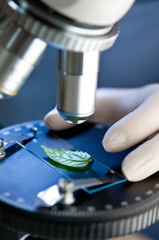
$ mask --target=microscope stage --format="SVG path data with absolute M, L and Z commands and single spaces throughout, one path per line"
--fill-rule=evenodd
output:
M 21 135 L 25 136 L 29 133 L 31 129 L 36 127 L 38 130 L 36 137 L 21 142 L 23 147 L 16 143 L 12 143 L 5 146 L 6 156 L 0 163 L 0 223 L 13 229 L 20 232 L 30 233 L 34 236 L 39 236 L 45 239 L 100 239 L 124 235 L 138 231 L 145 228 L 159 219 L 159 175 L 158 173 L 143 181 L 136 183 L 131 183 L 122 177 L 120 171 L 121 162 L 126 155 L 131 149 L 120 153 L 106 153 L 102 147 L 101 142 L 104 134 L 109 126 L 101 125 L 83 124 L 69 130 L 58 132 L 50 131 L 45 125 L 43 121 L 33 121 L 14 125 L 0 130 L 0 137 L 7 139 L 7 137 L 14 138 Z M 115 183 L 95 188 L 94 192 L 81 189 L 75 192 L 75 202 L 69 205 L 65 205 L 59 202 L 51 207 L 43 207 L 36 199 L 36 195 L 41 191 L 57 183 L 59 179 L 64 177 L 71 180 L 85 178 L 102 177 L 106 176 L 110 169 L 114 170 L 115 174 L 119 177 Z M 53 148 L 62 149 L 75 149 L 87 152 L 91 155 L 95 155 L 91 168 L 77 172 L 51 164 L 41 146 L 42 145 Z

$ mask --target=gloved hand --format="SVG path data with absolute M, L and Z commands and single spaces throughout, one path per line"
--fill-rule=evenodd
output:
M 122 89 L 112 89 L 102 88 L 97 90 L 96 111 L 89 121 L 95 123 L 102 123 L 113 124 L 106 133 L 103 139 L 102 144 L 106 151 L 111 152 L 118 152 L 126 149 L 146 139 L 146 141 L 126 156 L 122 164 L 122 171 L 125 177 L 130 181 L 139 181 L 151 175 L 159 170 L 159 136 L 158 132 L 159 128 L 159 84 L 152 84 L 140 88 Z M 59 115 L 56 109 L 54 109 L 45 116 L 45 122 L 48 127 L 54 130 L 60 130 L 72 127 L 73 125 L 65 122 Z

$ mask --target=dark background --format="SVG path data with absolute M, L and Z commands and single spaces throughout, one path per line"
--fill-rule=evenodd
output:
M 129 12 L 120 22 L 120 34 L 114 46 L 109 50 L 102 53 L 101 58 L 101 66 L 100 68 L 98 86 L 101 87 L 136 87 L 151 83 L 158 83 L 159 79 L 159 0 L 137 0 L 132 8 Z M 49 46 L 42 59 L 20 91 L 18 96 L 12 99 L 0 101 L 0 126 L 8 126 L 18 122 L 42 119 L 46 113 L 54 107 L 56 103 L 56 88 L 57 84 L 56 59 L 56 49 Z M 147 234 L 155 239 L 159 239 L 158 232 L 159 223 L 157 223 L 145 231 Z

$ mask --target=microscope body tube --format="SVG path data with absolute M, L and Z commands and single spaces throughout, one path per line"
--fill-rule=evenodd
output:
M 0 50 L 1 54 L 0 63 L 0 99 L 9 97 L 17 95 L 19 90 L 24 83 L 27 78 L 33 70 L 39 59 L 45 50 L 47 45 L 44 41 L 36 38 L 33 38 L 20 27 L 12 24 L 5 31 L 0 39 Z
M 95 109 L 95 103 L 97 82 L 98 76 L 99 66 L 100 52 L 97 51 L 93 52 L 74 52 L 63 50 L 58 50 L 57 65 L 58 70 L 57 101 L 57 108 L 60 114 L 67 122 L 76 123 L 76 124 L 81 123 L 85 121 L 94 113 Z

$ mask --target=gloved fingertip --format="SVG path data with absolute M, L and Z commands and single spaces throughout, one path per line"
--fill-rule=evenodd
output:
M 55 108 L 48 113 L 46 115 L 44 118 L 44 121 L 46 125 L 47 126 L 51 129 L 55 131 L 63 130 L 71 127 L 69 123 L 65 122 L 65 121 L 59 114 L 56 108 Z
M 137 182 L 145 179 L 154 173 L 151 167 L 149 162 L 145 159 L 141 157 L 141 158 L 136 157 L 135 154 L 134 155 L 132 151 L 132 155 L 131 152 L 123 161 L 121 168 L 122 173 L 127 180 L 131 182 Z
M 102 141 L 102 144 L 105 150 L 109 152 L 118 152 L 124 150 L 126 147 L 126 135 L 122 132 L 121 131 L 116 129 L 110 128 L 106 133 Z
M 44 120 L 44 121 L 46 125 L 47 126 L 51 129 L 52 129 L 56 128 L 55 124 L 57 116 L 56 117 L 57 112 L 56 114 L 56 109 L 54 109 L 52 110 L 45 115 Z
M 122 173 L 123 175 L 128 181 L 133 182 L 137 182 L 142 180 L 146 178 L 147 176 L 145 173 L 144 175 L 142 171 L 141 173 L 139 169 L 137 170 L 135 170 L 133 165 L 129 166 L 129 167 L 124 164 L 122 164 Z
M 121 170 L 123 175 L 128 181 L 133 182 L 139 181 L 138 177 L 137 179 L 136 176 L 137 175 L 135 175 L 133 170 L 132 170 L 131 166 L 129 167 L 125 165 L 127 164 L 122 164 Z

